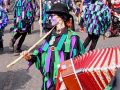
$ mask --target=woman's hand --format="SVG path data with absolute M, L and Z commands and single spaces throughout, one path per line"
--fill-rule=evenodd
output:
M 26 51 L 22 51 L 24 52 L 20 53 L 20 55 L 25 55 L 23 58 L 27 60 L 30 60 L 31 58 L 30 54 Z

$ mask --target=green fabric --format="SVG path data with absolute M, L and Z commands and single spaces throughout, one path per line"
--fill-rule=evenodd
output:
M 12 39 L 14 36 L 14 31 L 12 34 Z
M 70 52 L 71 48 L 70 49 L 71 38 L 72 34 L 71 30 L 68 29 L 68 33 L 65 43 L 66 41 L 65 46 L 65 51 L 63 52 Z
M 58 75 L 58 69 L 57 65 L 60 64 L 60 60 L 58 51 L 55 46 L 54 50 L 55 56 L 54 68 L 53 79 L 54 81 L 55 77 L 56 76 Z
M 27 13 L 27 17 L 29 17 L 29 9 L 28 7 Z
M 21 1 L 22 0 L 20 0 L 18 1 L 16 6 L 22 6 Z
M 38 61 L 38 57 L 37 60 L 35 63 L 36 68 L 39 70 L 40 65 Z
M 35 49 L 33 55 L 36 55 L 37 57 L 37 61 L 35 63 L 36 68 L 39 70 L 40 64 L 40 60 L 37 55 L 38 55 L 38 51 L 36 50 Z
M 20 14 L 21 10 L 20 12 L 20 7 L 17 7 L 17 16 L 21 16 Z
M 57 80 L 58 79 L 54 79 L 54 84 L 56 84 Z
M 71 39 L 72 33 L 73 31 L 68 28 L 68 38 Z
M 20 23 L 21 24 L 21 28 L 24 26 L 22 25 L 24 24 Z
M 80 55 L 84 54 L 85 53 L 85 49 L 81 41 L 80 42 L 80 38 L 79 41 L 81 49 Z
M 33 55 L 38 55 L 38 51 L 36 50 L 35 49 Z
M 41 64 L 42 68 L 45 63 L 46 58 L 47 56 L 47 52 L 43 52 L 42 55 L 42 60 Z
M 69 39 L 69 35 L 67 35 L 65 46 L 65 51 L 63 52 L 70 52 L 71 49 L 70 46 L 71 39 Z
M 49 43 L 46 43 L 42 50 L 44 51 L 48 51 L 47 50 L 49 47 Z
M 46 73 L 45 70 L 45 66 L 46 58 L 48 53 L 48 49 L 47 51 L 43 52 L 42 55 L 41 67 L 43 67 L 43 73 L 45 74 Z
M 46 77 L 44 79 L 44 90 L 46 90 L 45 84 L 48 80 L 50 78 Z
M 76 54 L 76 49 L 73 49 L 73 53 L 72 58 L 74 58 Z
M 65 34 L 63 34 L 57 46 L 57 49 L 60 51 L 63 45 L 67 35 Z
M 113 87 L 109 85 L 103 90 L 114 90 L 111 88 Z
M 0 17 L 2 14 L 2 12 L 0 12 Z

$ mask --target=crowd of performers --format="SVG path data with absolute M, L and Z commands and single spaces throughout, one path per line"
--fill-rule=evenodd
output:
M 54 28 L 53 29 L 52 33 L 45 38 L 42 45 L 36 50 L 33 51 L 35 52 L 31 55 L 26 51 L 22 51 L 21 48 L 27 34 L 31 34 L 31 27 L 34 21 L 35 21 L 36 11 L 36 3 L 38 3 L 34 0 L 18 0 L 14 3 L 13 12 L 14 19 L 13 22 L 13 26 L 9 29 L 12 34 L 12 35 L 9 46 L 9 50 L 14 53 L 14 45 L 17 39 L 19 38 L 18 44 L 15 52 L 20 53 L 20 55 L 25 55 L 24 57 L 29 63 L 29 67 L 35 63 L 37 69 L 40 70 L 43 77 L 43 83 L 41 89 L 42 90 L 59 90 L 59 88 L 66 88 L 61 85 L 61 87 L 57 86 L 56 85 L 58 73 L 58 67 L 57 65 L 64 61 L 77 56 L 84 54 L 86 51 L 85 49 L 88 45 L 90 41 L 92 41 L 91 45 L 88 51 L 95 49 L 97 42 L 99 39 L 100 35 L 102 35 L 110 28 L 111 20 L 111 11 L 109 7 L 104 3 L 100 0 L 88 0 L 89 3 L 87 3 L 87 0 L 83 0 L 82 5 L 83 5 L 83 9 L 81 13 L 80 18 L 78 18 L 78 25 L 80 25 L 80 30 L 82 33 L 85 27 L 86 32 L 87 30 L 88 36 L 82 45 L 82 43 L 79 36 L 75 31 L 74 23 L 74 19 L 72 15 L 69 13 L 73 8 L 73 1 L 67 0 L 56 0 L 58 1 L 53 0 L 49 1 L 47 0 L 43 0 L 42 3 L 42 21 L 39 21 L 40 25 L 41 23 L 43 28 L 47 33 L 50 29 Z M 7 26 L 7 22 L 9 21 L 7 13 L 0 5 L 0 50 L 2 53 L 3 49 L 3 42 L 2 37 L 4 32 L 4 28 Z M 112 87 L 111 83 L 106 90 L 110 90 L 113 88 Z M 111 0 L 113 4 L 116 0 Z M 119 90 L 117 89 L 112 89 L 114 90 Z M 37 16 L 40 17 L 40 15 Z

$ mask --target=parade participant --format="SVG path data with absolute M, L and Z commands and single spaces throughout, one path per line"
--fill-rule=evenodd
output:
M 77 22 L 76 22 L 78 25 L 78 21 L 80 16 L 80 9 L 81 3 L 79 2 L 77 2 L 77 7 L 75 13 L 75 14 L 77 17 Z
M 4 32 L 5 27 L 7 26 L 8 18 L 7 12 L 0 6 L 0 52 L 4 51 L 3 50 L 3 41 L 2 37 Z
M 17 43 L 16 53 L 18 53 L 22 51 L 21 48 L 22 45 L 24 41 L 27 34 L 31 28 L 32 23 L 34 22 L 34 18 L 35 14 L 33 7 L 32 2 L 31 0 L 26 1 L 24 0 L 17 0 L 15 4 L 14 2 L 14 9 L 13 7 L 14 12 L 13 10 L 14 18 L 14 27 L 13 25 L 10 29 L 10 32 L 14 32 L 12 33 L 12 37 L 11 41 L 9 45 L 9 50 L 12 52 L 14 52 L 14 45 L 17 39 L 20 37 L 18 44 Z
M 41 46 L 41 47 L 34 51 L 33 55 L 28 54 L 28 52 L 27 51 L 23 51 L 21 54 L 21 55 L 25 55 L 24 58 L 29 61 L 29 65 L 35 63 L 38 70 L 40 70 L 43 76 L 43 81 L 42 90 L 55 90 L 56 82 L 56 78 L 58 74 L 58 69 L 57 65 L 64 61 L 74 57 L 80 55 L 85 52 L 85 50 L 80 40 L 80 38 L 74 31 L 74 20 L 72 15 L 68 13 L 70 12 L 65 4 L 58 3 L 53 5 L 52 6 L 50 10 L 45 13 L 50 14 L 51 18 L 51 22 L 52 26 L 55 26 L 51 34 L 46 38 Z M 72 24 L 71 21 L 71 17 L 72 19 Z
M 40 19 L 40 12 L 38 15 L 39 24 L 43 23 L 42 24 L 42 26 L 43 30 L 44 30 L 46 26 L 45 25 L 45 24 L 50 22 L 49 21 L 47 18 L 49 17 L 49 15 L 45 13 L 45 12 L 49 10 L 54 3 L 61 3 L 67 5 L 67 6 L 70 12 L 71 11 L 73 10 L 73 5 L 71 0 L 51 0 L 51 2 L 48 0 L 44 1 L 46 0 L 43 0 L 42 3 L 42 22 Z M 50 3 L 48 6 L 49 1 Z M 51 5 L 51 6 L 50 7 L 50 5 Z
M 84 29 L 84 25 L 85 26 L 86 26 L 86 30 L 88 32 L 88 36 L 85 40 L 83 44 L 84 48 L 86 48 L 92 39 L 92 41 L 91 45 L 88 51 L 95 49 L 97 42 L 101 34 L 102 36 L 105 30 L 106 32 L 109 28 L 111 22 L 110 17 L 110 11 L 107 5 L 100 1 L 95 0 L 91 0 L 91 3 L 89 3 L 83 12 L 80 19 L 79 18 L 80 23 L 79 21 L 80 29 L 80 30 L 82 33 Z M 83 24 L 85 23 L 83 22 L 86 21 L 86 25 Z

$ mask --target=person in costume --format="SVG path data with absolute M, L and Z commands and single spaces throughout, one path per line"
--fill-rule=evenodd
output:
M 77 22 L 76 22 L 78 25 L 78 21 L 80 16 L 80 9 L 81 3 L 79 2 L 77 2 L 77 7 L 75 13 L 75 14 L 77 17 Z
M 45 30 L 45 27 L 46 27 L 46 23 L 49 23 L 49 19 L 48 18 L 49 18 L 49 15 L 44 12 L 48 11 L 54 3 L 61 3 L 67 5 L 67 7 L 68 7 L 69 11 L 72 11 L 73 9 L 72 1 L 71 0 L 51 0 L 51 1 L 48 0 L 42 0 L 42 21 L 40 20 L 40 12 L 38 13 L 38 20 L 40 21 L 38 22 L 40 26 L 42 24 L 42 29 Z M 48 5 L 48 3 L 50 4 Z M 50 3 L 49 2 L 50 2 Z M 51 6 L 50 5 L 51 5 Z
M 79 20 L 80 30 L 82 33 L 84 29 L 84 26 L 86 26 L 86 31 L 88 32 L 88 36 L 85 40 L 83 44 L 84 48 L 86 48 L 90 42 L 91 40 L 92 42 L 88 51 L 90 51 L 94 49 L 95 49 L 95 48 L 97 44 L 98 38 L 99 40 L 100 35 L 104 35 L 102 34 L 109 29 L 111 21 L 110 16 L 110 10 L 107 5 L 100 1 L 95 0 L 91 0 L 91 3 L 89 3 L 83 12 Z M 85 20 L 86 22 L 84 25 Z
M 9 45 L 9 50 L 12 52 L 14 52 L 14 45 L 17 39 L 20 37 L 18 44 L 17 43 L 16 53 L 18 53 L 22 51 L 21 48 L 22 45 L 28 32 L 31 30 L 31 26 L 34 21 L 35 13 L 33 7 L 32 2 L 31 0 L 25 1 L 27 0 L 18 0 L 14 3 L 13 12 L 14 16 L 14 20 L 13 22 L 14 24 L 15 25 L 10 28 L 10 32 L 14 32 L 12 34 L 12 38 Z
M 8 20 L 9 21 L 7 13 L 2 7 L 1 5 L 3 4 L 0 2 L 0 52 L 2 52 L 4 48 L 3 47 L 3 41 L 2 37 L 4 34 L 4 30 L 7 25 Z
M 50 10 L 45 13 L 50 14 L 50 18 L 52 26 L 54 26 L 54 28 L 51 34 L 46 38 L 41 46 L 41 47 L 34 51 L 33 55 L 30 55 L 27 51 L 23 51 L 21 54 L 21 55 L 25 55 L 24 58 L 29 61 L 29 66 L 31 66 L 34 62 L 38 70 L 40 70 L 43 76 L 43 81 L 42 90 L 55 90 L 56 84 L 56 78 L 58 74 L 58 69 L 57 65 L 64 61 L 79 55 L 83 55 L 81 54 L 85 53 L 85 50 L 82 43 L 81 44 L 80 38 L 74 31 L 74 20 L 72 15 L 68 13 L 70 12 L 65 4 L 57 3 L 53 5 L 52 6 Z M 72 24 L 71 21 L 71 17 L 72 19 Z

